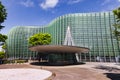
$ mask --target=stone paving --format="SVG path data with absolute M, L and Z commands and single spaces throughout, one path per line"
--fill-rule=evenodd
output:
M 43 80 L 48 78 L 53 74 L 49 71 L 37 69 L 26 68 L 28 69 L 21 68 L 23 69 L 1 69 L 0 72 L 0 80 Z
M 14 64 L 0 65 L 0 69 L 7 69 L 24 68 L 24 69 L 26 68 L 39 69 L 51 71 L 53 74 L 51 75 L 53 76 L 46 80 L 120 80 L 120 64 L 112 63 L 106 63 L 98 62 L 100 63 L 94 62 L 86 62 L 86 64 L 79 65 L 75 65 L 61 66 L 52 66 L 36 65 L 30 65 L 29 63 L 23 64 Z M 1 80 L 3 80 L 2 78 Z

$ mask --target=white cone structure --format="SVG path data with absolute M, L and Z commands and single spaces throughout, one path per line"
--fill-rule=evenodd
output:
M 66 32 L 66 34 L 64 44 L 64 45 L 73 46 L 75 45 L 71 35 L 70 29 L 69 25 Z
M 70 29 L 69 25 L 66 32 L 66 34 L 64 44 L 65 45 L 71 46 L 75 46 L 74 42 L 71 35 Z M 75 54 L 77 62 L 80 62 L 79 55 L 78 53 Z

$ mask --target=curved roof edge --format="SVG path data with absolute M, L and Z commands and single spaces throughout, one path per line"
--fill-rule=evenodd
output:
M 49 27 L 49 25 L 50 25 L 56 21 L 60 19 L 58 18 L 65 17 L 63 16 L 69 17 L 70 15 L 75 16 L 73 15 L 78 15 L 89 14 L 93 14 L 106 13 L 112 13 L 112 11 L 109 11 L 105 12 L 93 12 L 81 13 L 71 13 L 62 15 L 57 17 L 48 23 L 48 24 L 40 26 L 36 25 L 38 26 L 30 25 L 32 26 L 16 26 L 11 29 L 20 28 L 18 27 L 22 28 L 20 27 L 26 28 L 24 27 L 31 28 L 40 28 Z M 11 30 L 10 29 L 10 31 L 11 31 Z

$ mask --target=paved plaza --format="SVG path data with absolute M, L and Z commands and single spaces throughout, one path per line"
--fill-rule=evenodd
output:
M 45 74 L 44 75 L 44 70 L 47 70 L 53 73 L 52 74 L 53 75 L 46 80 L 120 80 L 120 64 L 112 63 L 105 63 L 99 62 L 101 63 L 93 62 L 87 62 L 86 64 L 76 65 L 59 66 L 53 66 L 37 65 L 32 65 L 28 63 L 22 64 L 6 64 L 0 65 L 0 70 L 1 68 L 0 72 L 2 72 L 2 70 L 4 70 L 8 71 L 8 69 L 11 70 L 16 69 L 28 71 L 27 74 L 22 73 L 24 74 L 24 75 L 18 79 L 14 78 L 17 77 L 12 75 L 8 77 L 10 78 L 8 79 L 7 80 L 27 80 L 27 76 L 32 80 L 45 80 L 40 77 L 40 76 L 44 76 Z M 34 74 L 36 77 L 37 78 L 33 79 L 33 75 L 28 75 L 30 74 L 34 72 L 35 71 L 29 71 L 29 69 L 32 70 L 30 69 L 34 69 L 39 71 Z M 9 73 L 4 73 L 4 75 L 9 75 L 7 74 L 12 73 L 12 71 L 7 72 Z M 0 80 L 5 80 L 7 79 L 5 79 L 1 77 L 0 76 Z M 15 72 L 17 76 L 19 77 L 18 73 L 16 73 L 17 72 L 19 71 L 17 71 Z M 43 70 L 43 74 L 39 73 Z M 49 77 L 51 75 L 51 73 L 49 73 Z M 31 76 L 32 78 L 30 78 Z
M 37 69 L 29 69 L 31 68 L 26 69 L 22 68 L 23 69 L 1 69 L 0 72 L 0 80 L 43 80 L 51 76 L 53 74 L 49 71 Z

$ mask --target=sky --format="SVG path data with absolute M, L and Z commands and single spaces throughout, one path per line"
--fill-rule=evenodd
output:
M 120 7 L 120 0 L 0 0 L 5 7 L 7 11 L 8 15 L 7 14 L 7 19 L 5 21 L 2 25 L 6 26 L 0 32 L 0 33 L 5 34 L 7 34 L 10 30 L 12 28 L 16 26 L 41 26 L 49 24 L 51 21 L 60 16 L 71 13 L 84 13 L 97 12 L 101 12 L 112 11 L 112 10 L 117 8 Z

